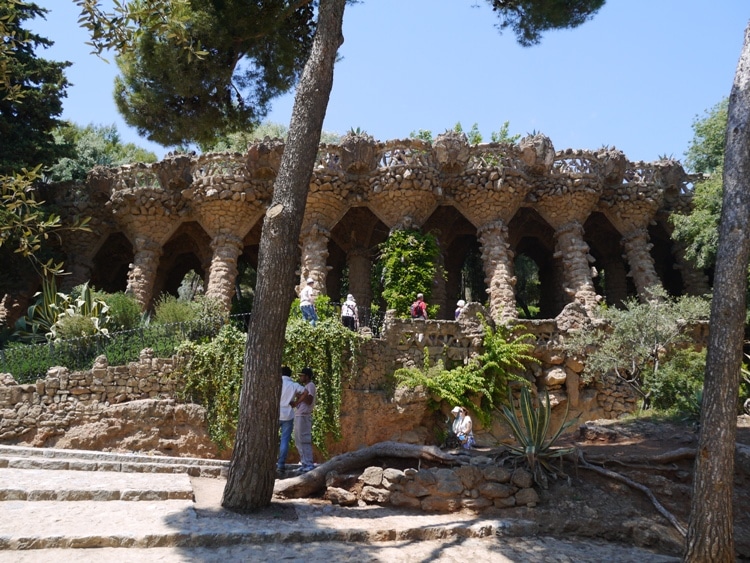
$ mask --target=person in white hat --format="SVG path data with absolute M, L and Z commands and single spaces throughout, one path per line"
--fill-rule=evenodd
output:
M 311 278 L 307 278 L 305 287 L 300 291 L 300 308 L 304 319 L 313 326 L 315 326 L 318 320 L 318 318 L 314 303 L 315 297 L 315 291 L 313 285 L 315 281 Z
M 465 407 L 460 406 L 456 406 L 451 410 L 451 414 L 455 417 L 452 427 L 452 431 L 461 444 L 464 449 L 468 449 L 475 445 L 472 428 L 472 421 Z
M 465 300 L 461 299 L 457 301 L 457 308 L 456 306 L 454 318 L 457 319 L 462 311 L 466 304 Z
M 358 325 L 357 304 L 352 294 L 348 294 L 346 301 L 342 304 L 341 313 L 342 324 L 346 327 L 354 331 L 358 329 Z

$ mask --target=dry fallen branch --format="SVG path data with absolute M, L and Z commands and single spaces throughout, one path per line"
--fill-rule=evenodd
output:
M 696 454 L 696 450 L 692 448 L 679 448 L 679 449 L 655 455 L 632 455 L 622 456 L 615 459 L 607 455 L 589 455 L 590 462 L 601 463 L 617 463 L 621 465 L 632 467 L 632 466 L 641 465 L 646 467 L 657 464 L 667 464 L 685 460 L 693 460 Z
M 325 477 L 330 472 L 344 473 L 370 465 L 378 458 L 389 457 L 419 459 L 449 465 L 454 465 L 458 462 L 454 456 L 446 453 L 434 446 L 424 446 L 407 444 L 396 442 L 381 442 L 369 447 L 337 456 L 309 472 L 294 478 L 276 481 L 274 488 L 275 495 L 287 498 L 304 498 L 316 494 L 325 487 Z
M 649 488 L 626 477 L 616 472 L 599 467 L 588 462 L 584 457 L 583 452 L 579 451 L 579 460 L 582 467 L 598 473 L 605 476 L 624 483 L 631 487 L 639 490 L 646 494 L 659 513 L 663 515 L 675 528 L 685 538 L 687 531 L 679 522 L 674 515 L 670 512 L 658 501 Z

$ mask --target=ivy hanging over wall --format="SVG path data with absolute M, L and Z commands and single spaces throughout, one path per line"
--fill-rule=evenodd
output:
M 321 319 L 314 328 L 301 319 L 294 306 L 287 328 L 283 363 L 290 366 L 295 374 L 307 365 L 314 370 L 317 396 L 313 419 L 313 442 L 322 453 L 326 455 L 325 440 L 330 435 L 335 441 L 341 438 L 340 420 L 342 385 L 355 374 L 361 336 L 343 326 L 332 307 L 323 298 L 315 302 Z M 221 329 L 217 337 L 206 343 L 185 343 L 179 350 L 181 368 L 177 374 L 184 382 L 180 399 L 200 404 L 206 408 L 209 435 L 221 451 L 233 447 L 238 418 L 239 399 L 243 376 L 243 363 L 246 334 L 235 327 L 227 325 Z
M 417 293 L 423 293 L 428 304 L 432 293 L 433 285 L 436 275 L 445 275 L 438 263 L 440 251 L 436 237 L 429 233 L 425 234 L 415 230 L 396 230 L 391 232 L 387 240 L 380 244 L 379 267 L 382 271 L 383 296 L 388 309 L 396 309 L 398 316 L 408 316 L 410 305 L 415 299 Z M 429 311 L 430 317 L 435 318 L 438 306 L 430 306 Z
M 475 412 L 483 424 L 489 424 L 493 410 L 498 408 L 507 401 L 509 385 L 512 380 L 527 381 L 515 373 L 525 370 L 525 363 L 539 361 L 529 354 L 533 348 L 533 334 L 514 332 L 512 328 L 502 325 L 493 330 L 489 325 L 484 324 L 483 353 L 466 364 L 447 369 L 441 359 L 431 366 L 426 353 L 424 368 L 400 368 L 394 374 L 397 385 L 410 388 L 423 387 L 438 400 L 432 400 L 431 407 L 439 410 L 440 402 L 445 401 L 454 406 L 461 405 Z M 478 396 L 480 400 L 478 405 L 472 400 Z
M 337 316 L 321 313 L 322 307 L 317 307 L 320 318 L 315 328 L 302 319 L 292 318 L 287 326 L 284 354 L 284 361 L 296 374 L 305 366 L 311 367 L 314 371 L 317 394 L 315 408 L 313 414 L 313 444 L 326 456 L 325 440 L 328 435 L 335 440 L 341 440 L 340 412 L 343 385 L 356 375 L 359 347 L 362 337 L 342 325 Z

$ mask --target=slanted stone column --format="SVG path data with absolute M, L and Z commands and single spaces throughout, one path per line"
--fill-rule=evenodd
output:
M 359 308 L 364 308 L 369 310 L 372 300 L 370 277 L 371 271 L 371 261 L 369 252 L 366 248 L 358 247 L 349 251 L 347 255 L 347 262 L 349 274 L 349 291 L 354 297 Z
M 329 254 L 328 249 L 328 244 L 330 236 L 329 230 L 316 223 L 311 226 L 301 237 L 301 261 L 300 284 L 298 288 L 298 292 L 305 286 L 307 277 L 314 279 L 314 287 L 318 295 L 326 294 L 326 279 L 328 270 L 327 259 Z
M 639 298 L 643 301 L 651 299 L 653 297 L 648 293 L 648 289 L 661 284 L 655 269 L 653 259 L 649 251 L 653 246 L 649 241 L 649 236 L 646 228 L 641 228 L 632 231 L 623 237 L 622 242 L 630 268 L 629 276 L 633 279 Z
M 145 236 L 136 236 L 134 242 L 134 261 L 130 265 L 128 275 L 127 292 L 131 293 L 144 311 L 150 307 L 159 260 L 162 254 L 162 246 Z
M 510 250 L 507 227 L 502 220 L 498 220 L 481 227 L 478 231 L 479 238 L 482 245 L 481 254 L 485 272 L 488 291 L 491 317 L 497 321 L 504 321 L 517 318 L 514 287 L 517 279 L 512 275 L 514 253 Z
M 600 299 L 595 290 L 592 278 L 590 263 L 595 262 L 589 253 L 589 247 L 584 238 L 583 226 L 578 221 L 574 220 L 564 224 L 557 228 L 554 234 L 556 246 L 553 257 L 562 262 L 564 281 L 564 291 L 574 300 L 578 301 L 589 311 L 594 311 Z
M 243 244 L 240 238 L 230 234 L 218 234 L 211 242 L 211 248 L 213 252 L 208 278 L 206 296 L 219 300 L 224 306 L 227 312 L 230 310 L 232 298 L 235 293 L 235 283 L 238 271 L 237 266 L 237 260 L 242 251 Z

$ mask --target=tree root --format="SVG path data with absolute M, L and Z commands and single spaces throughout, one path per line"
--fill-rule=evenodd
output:
M 337 456 L 306 473 L 291 479 L 277 480 L 274 486 L 274 495 L 286 498 L 305 498 L 313 495 L 325 488 L 326 475 L 330 472 L 345 473 L 352 470 L 366 467 L 378 458 L 387 457 L 408 458 L 440 463 L 446 465 L 454 465 L 458 463 L 454 456 L 446 453 L 434 446 L 424 446 L 393 442 L 381 442 L 369 447 Z
M 582 467 L 610 478 L 624 483 L 631 487 L 641 491 L 646 494 L 659 513 L 665 517 L 685 539 L 687 531 L 680 523 L 674 515 L 670 512 L 658 501 L 649 488 L 626 477 L 616 472 L 591 464 L 585 459 L 582 451 L 579 451 L 578 458 Z
M 613 459 L 605 455 L 597 456 L 590 456 L 591 462 L 599 463 L 608 462 L 617 463 L 624 466 L 631 466 L 640 465 L 648 467 L 652 464 L 667 464 L 685 460 L 693 460 L 696 455 L 696 449 L 692 448 L 681 448 L 653 456 L 635 455 L 622 456 L 617 459 Z

